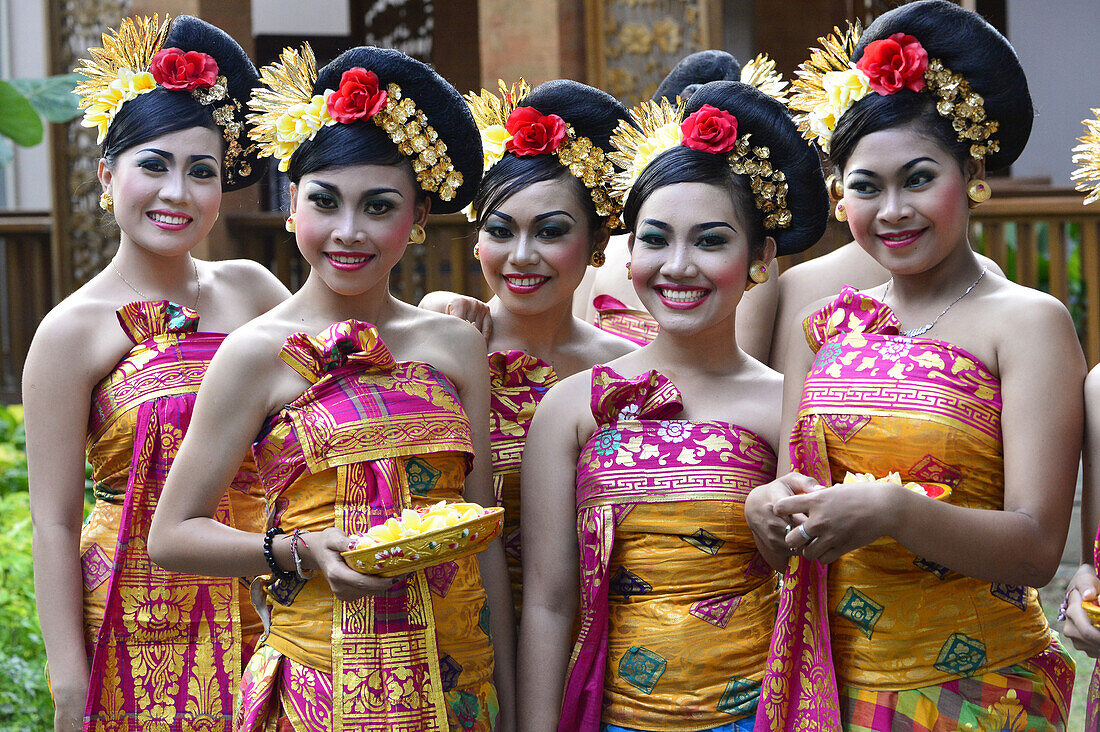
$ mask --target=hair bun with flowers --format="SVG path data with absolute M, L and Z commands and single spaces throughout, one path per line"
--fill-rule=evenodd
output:
M 509 152 L 519 158 L 555 154 L 562 165 L 586 187 L 593 202 L 597 216 L 608 218 L 611 229 L 618 228 L 621 206 L 609 187 L 614 174 L 614 168 L 605 150 L 587 137 L 577 134 L 572 125 L 555 113 L 545 114 L 534 106 L 518 106 L 532 92 L 525 80 L 521 79 L 509 87 L 503 80 L 498 80 L 499 96 L 483 88 L 479 94 L 469 93 L 465 97 L 480 133 L 484 158 L 484 171 L 488 171 Z M 466 216 L 472 221 L 476 221 L 477 213 L 470 207 Z
M 314 139 L 321 129 L 329 126 L 369 121 L 383 130 L 401 154 L 410 159 L 419 187 L 442 203 L 443 210 L 456 198 L 466 179 L 452 158 L 454 154 L 429 118 L 429 111 L 443 118 L 449 101 L 442 89 L 428 88 L 447 84 L 426 66 L 396 51 L 362 46 L 344 53 L 322 71 L 320 82 L 312 48 L 306 42 L 299 50 L 284 48 L 277 62 L 260 69 L 261 86 L 254 90 L 248 106 L 253 110 L 249 117 L 254 126 L 250 136 L 259 144 L 262 154 L 278 159 L 280 171 L 288 170 L 293 155 L 304 142 Z M 392 80 L 384 84 L 379 74 L 382 70 L 402 72 L 425 83 L 415 86 L 419 94 L 430 96 L 439 108 L 427 111 L 405 94 L 401 85 Z M 327 75 L 336 88 L 315 89 Z M 378 63 L 376 69 L 354 64 L 356 59 L 369 66 L 372 58 Z

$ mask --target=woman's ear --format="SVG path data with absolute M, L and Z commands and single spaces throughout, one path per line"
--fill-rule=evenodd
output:
M 777 245 L 775 239 L 771 236 L 767 236 L 764 241 L 764 245 L 760 259 L 765 265 L 770 266 L 771 262 L 775 259 L 777 252 Z
M 108 192 L 113 174 L 105 159 L 101 158 L 99 161 L 97 169 L 97 176 L 102 186 L 104 192 Z
M 986 168 L 984 159 L 980 160 L 976 160 L 972 157 L 968 159 L 967 167 L 967 171 L 969 175 L 968 181 L 971 180 L 984 179 L 986 175 Z
M 430 213 L 431 204 L 431 200 L 427 195 L 421 196 L 416 205 L 416 212 L 415 223 L 419 224 L 422 226 L 426 224 Z
M 289 185 L 290 213 L 292 215 L 296 214 L 297 200 L 297 193 L 298 187 L 296 183 L 292 182 Z
M 629 232 L 627 242 L 628 251 L 632 253 L 633 248 L 635 243 L 635 236 L 634 232 Z
M 593 242 L 592 251 L 603 251 L 608 244 L 610 237 L 610 230 L 608 226 L 604 224 L 594 232 L 592 242 Z

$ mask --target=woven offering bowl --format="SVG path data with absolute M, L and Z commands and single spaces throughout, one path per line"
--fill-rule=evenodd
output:
M 900 485 L 911 491 L 922 494 L 935 500 L 943 501 L 950 497 L 952 491 L 951 487 L 943 483 L 929 482 L 907 482 L 903 484 L 898 473 L 894 472 L 882 478 L 876 478 L 870 474 L 855 474 L 847 472 L 842 483 L 865 482 L 885 482 Z
M 375 543 L 367 535 L 354 537 L 358 545 L 342 554 L 348 566 L 361 573 L 391 578 L 482 551 L 502 533 L 504 508 L 498 507 L 485 508 L 471 503 L 448 504 L 463 514 L 475 508 L 477 515 L 449 526 L 431 529 L 383 543 Z
M 1100 626 L 1100 605 L 1096 601 L 1082 600 L 1082 606 L 1088 616 L 1091 623 L 1095 626 Z

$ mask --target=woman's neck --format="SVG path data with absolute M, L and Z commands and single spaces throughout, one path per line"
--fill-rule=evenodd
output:
M 975 281 L 982 271 L 982 265 L 965 239 L 961 244 L 953 249 L 950 254 L 933 267 L 922 272 L 910 274 L 898 273 L 892 276 L 889 287 L 889 299 L 904 309 L 919 310 L 931 304 L 938 304 L 948 297 L 954 297 Z
M 550 360 L 557 349 L 576 335 L 576 326 L 571 301 L 565 301 L 537 314 L 518 314 L 507 309 L 499 298 L 494 297 L 488 304 L 493 323 L 493 331 L 489 346 L 491 350 L 503 350 L 498 345 L 514 350 L 519 350 L 545 360 Z
M 745 364 L 748 357 L 736 344 L 734 316 L 732 316 L 709 328 L 689 334 L 681 334 L 661 329 L 652 343 L 645 349 L 654 363 L 654 367 L 670 376 L 674 374 L 696 374 L 704 376 L 728 376 L 733 374 Z
M 158 254 L 138 245 L 123 232 L 118 250 L 112 259 L 110 265 L 127 286 L 140 296 L 151 299 L 167 298 L 185 305 L 191 306 L 196 295 L 196 266 L 189 252 L 168 256 Z
M 304 320 L 324 325 L 351 319 L 369 323 L 381 329 L 394 315 L 398 308 L 398 303 L 389 290 L 388 278 L 375 287 L 355 295 L 343 295 L 332 290 L 316 272 L 311 272 L 303 286 L 292 298 L 295 308 Z

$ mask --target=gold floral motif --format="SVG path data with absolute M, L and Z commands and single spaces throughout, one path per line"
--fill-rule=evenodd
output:
M 618 40 L 622 48 L 628 53 L 639 55 L 644 55 L 649 52 L 654 42 L 654 38 L 649 29 L 638 23 L 626 23 L 619 32 Z
M 654 25 L 652 38 L 657 47 L 663 52 L 667 54 L 672 54 L 677 53 L 682 43 L 680 27 L 671 17 L 665 17 L 660 20 Z

